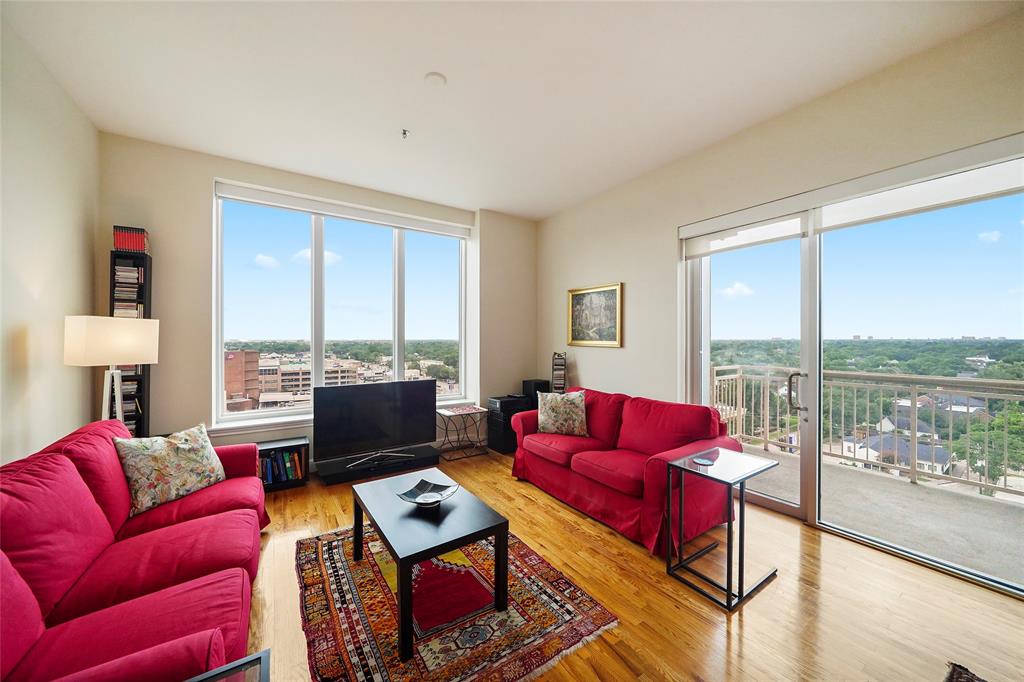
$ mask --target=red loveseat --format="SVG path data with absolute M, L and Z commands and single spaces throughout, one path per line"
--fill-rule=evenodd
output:
M 257 454 L 255 444 L 215 448 L 225 470 L 227 480 L 129 518 L 130 493 L 111 437 L 130 437 L 122 423 L 114 420 L 90 423 L 32 456 L 0 467 L 0 676 L 4 680 L 183 680 L 247 654 L 251 583 L 257 571 L 260 549 L 259 531 L 268 524 L 262 484 L 257 475 Z
M 664 554 L 663 522 L 665 506 L 667 462 L 714 447 L 742 450 L 738 441 L 727 436 L 727 428 L 716 410 L 703 406 L 660 401 L 573 387 L 569 391 L 584 390 L 588 437 L 537 433 L 537 410 L 518 413 L 511 419 L 518 443 L 513 465 L 512 476 L 529 481 L 545 491 L 643 545 L 653 554 Z M 728 520 L 725 488 L 707 479 L 686 475 L 684 492 L 685 516 L 684 540 L 689 540 Z M 674 502 L 673 523 L 678 522 L 678 507 Z

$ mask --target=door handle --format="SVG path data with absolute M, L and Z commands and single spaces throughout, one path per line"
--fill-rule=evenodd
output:
M 796 391 L 794 384 L 794 379 L 801 377 L 806 377 L 807 373 L 795 372 L 789 374 L 787 378 L 787 400 L 792 410 L 799 411 L 805 411 L 808 409 L 797 404 L 794 399 Z

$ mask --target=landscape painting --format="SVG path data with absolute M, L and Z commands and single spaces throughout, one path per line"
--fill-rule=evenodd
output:
M 568 290 L 568 344 L 576 346 L 622 347 L 622 282 L 600 286 Z

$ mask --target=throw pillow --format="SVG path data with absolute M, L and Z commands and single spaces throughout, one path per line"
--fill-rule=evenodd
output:
M 585 396 L 583 390 L 563 394 L 538 392 L 539 407 L 538 414 L 538 432 L 545 433 L 580 436 L 588 436 L 585 405 Z
M 225 479 L 224 469 L 212 446 L 204 425 L 199 426 L 163 437 L 125 439 L 115 437 L 113 440 L 128 483 L 131 497 L 131 517 L 154 507 L 180 498 Z

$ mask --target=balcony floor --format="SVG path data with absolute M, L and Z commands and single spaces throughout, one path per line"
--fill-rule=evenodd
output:
M 905 478 L 826 461 L 822 468 L 821 517 L 825 522 L 945 561 L 1024 585 L 1024 504 L 984 496 L 962 484 L 927 481 L 914 485 Z M 752 454 L 764 455 L 780 461 L 780 466 L 752 480 L 748 490 L 761 492 L 789 501 L 798 499 L 798 456 L 776 451 L 765 452 L 760 446 L 746 445 L 745 449 Z

